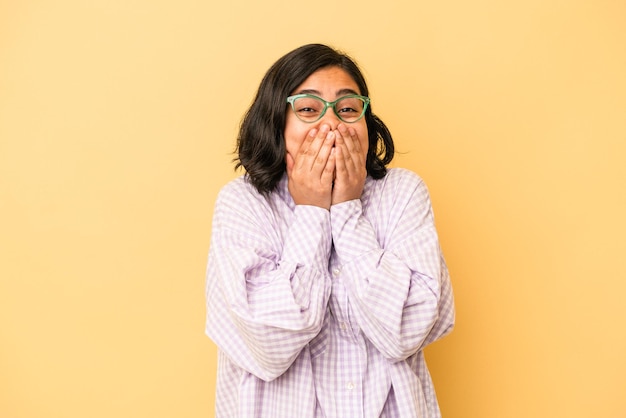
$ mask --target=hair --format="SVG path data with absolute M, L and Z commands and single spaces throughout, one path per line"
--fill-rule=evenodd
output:
M 260 193 L 265 194 L 273 191 L 286 170 L 285 156 L 286 152 L 284 134 L 288 105 L 285 99 L 313 73 L 323 68 L 336 67 L 341 68 L 349 74 L 358 86 L 361 95 L 368 96 L 369 92 L 364 78 L 355 61 L 345 54 L 325 45 L 319 44 L 309 44 L 298 48 L 286 54 L 273 64 L 262 80 L 254 101 L 242 119 L 235 152 L 238 156 L 233 160 L 236 164 L 235 169 L 244 168 L 249 181 Z M 368 152 L 366 160 L 366 168 L 368 175 L 375 179 L 383 178 L 386 174 L 388 165 L 394 157 L 394 146 L 392 136 L 385 124 L 373 113 L 371 103 L 364 114 L 368 131 Z

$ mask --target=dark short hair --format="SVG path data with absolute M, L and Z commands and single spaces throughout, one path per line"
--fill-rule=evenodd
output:
M 286 54 L 273 64 L 262 80 L 253 103 L 243 118 L 237 140 L 235 169 L 242 167 L 246 170 L 246 176 L 253 186 L 261 193 L 265 194 L 273 191 L 286 170 L 285 156 L 286 152 L 284 134 L 288 105 L 285 99 L 313 73 L 322 68 L 335 67 L 341 68 L 349 74 L 358 86 L 361 95 L 368 96 L 369 92 L 364 78 L 355 61 L 345 54 L 325 45 L 319 44 L 310 44 L 298 48 Z M 368 153 L 366 161 L 367 174 L 375 179 L 383 178 L 394 155 L 394 146 L 391 134 L 383 122 L 373 112 L 370 104 L 365 115 L 368 131 Z

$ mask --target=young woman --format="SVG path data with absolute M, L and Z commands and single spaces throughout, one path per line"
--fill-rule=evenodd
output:
M 216 404 L 216 417 L 352 418 L 357 417 L 440 417 L 439 407 L 423 355 L 423 347 L 447 334 L 454 324 L 454 307 L 449 275 L 440 250 L 427 188 L 417 175 L 405 169 L 386 169 L 394 154 L 393 138 L 382 121 L 373 114 L 365 80 L 353 59 L 327 46 L 316 44 L 302 46 L 279 59 L 264 76 L 254 101 L 243 120 L 237 144 L 237 167 L 245 167 L 246 174 L 226 185 L 219 194 L 215 208 L 207 272 L 207 310 L 206 333 L 219 347 Z

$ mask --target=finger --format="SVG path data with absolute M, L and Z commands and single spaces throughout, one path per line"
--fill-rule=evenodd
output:
M 325 168 L 335 143 L 336 134 L 332 131 L 327 133 L 326 137 L 320 148 L 316 158 L 315 163 L 313 167 L 313 172 L 317 173 L 323 171 Z
M 310 151 L 312 149 L 312 145 L 314 141 L 317 134 L 318 129 L 312 129 L 307 135 L 303 141 L 295 154 L 294 159 L 295 166 L 299 169 L 302 169 L 307 159 L 307 155 Z
M 315 146 L 319 144 L 319 148 L 317 150 L 317 154 L 311 163 L 310 170 L 312 176 L 321 180 L 322 174 L 326 167 L 330 154 L 335 143 L 336 133 L 330 130 L 329 125 L 323 125 L 319 131 L 317 137 L 318 140 L 323 141 L 320 143 L 316 141 Z
M 359 140 L 358 136 L 356 132 L 353 128 L 349 128 L 343 124 L 338 125 L 338 130 L 343 138 L 347 148 L 350 154 L 360 154 L 362 150 L 361 149 L 361 144 Z
M 316 163 L 318 155 L 327 138 L 330 128 L 328 125 L 322 125 L 320 129 L 312 129 L 302 143 L 297 156 L 299 166 L 308 171 L 312 170 Z
M 362 144 L 355 129 L 350 127 L 350 128 L 342 124 L 337 128 L 342 135 L 350 158 L 355 167 L 360 167 L 365 165 L 365 160 L 366 158 L 365 151 L 362 146 Z
M 346 154 L 345 145 L 339 141 L 336 141 L 336 144 L 333 150 L 336 177 L 336 181 L 341 181 L 347 176 L 348 172 L 348 168 L 346 164 L 345 155 Z
M 363 151 L 361 144 L 361 142 L 355 129 L 353 128 L 348 128 L 348 132 L 354 143 L 355 150 L 360 153 L 364 152 Z
M 343 132 L 344 130 L 345 136 L 338 128 L 337 135 L 336 144 L 336 148 L 339 148 L 341 152 L 337 155 L 339 167 L 343 175 L 344 173 L 348 174 L 357 168 L 358 159 L 357 157 L 355 162 L 354 149 L 351 142 L 353 142 L 347 131 L 344 126 Z
M 329 153 L 328 159 L 321 176 L 321 180 L 323 184 L 331 185 L 334 180 L 336 164 L 336 149 L 332 146 Z

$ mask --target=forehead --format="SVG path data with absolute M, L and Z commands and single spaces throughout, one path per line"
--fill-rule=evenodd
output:
M 300 85 L 296 89 L 296 93 L 303 91 L 317 92 L 324 95 L 335 96 L 339 91 L 352 90 L 357 94 L 361 94 L 360 90 L 357 84 L 350 74 L 341 68 L 337 67 L 328 67 L 317 70 L 313 73 Z

